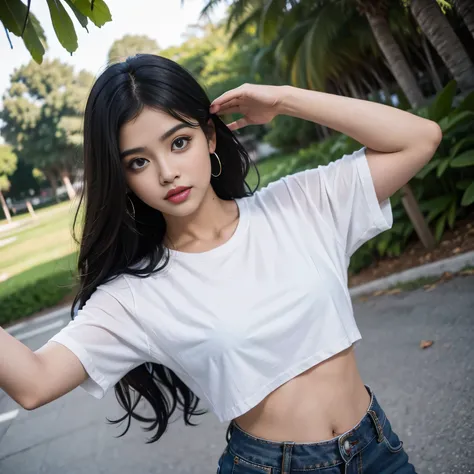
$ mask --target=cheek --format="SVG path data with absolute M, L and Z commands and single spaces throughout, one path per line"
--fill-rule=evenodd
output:
M 135 175 L 130 173 L 126 177 L 127 184 L 131 191 L 140 199 L 147 204 L 153 207 L 156 202 L 160 199 L 160 187 L 156 177 L 153 178 L 153 173 L 148 173 L 144 172 Z
M 204 153 L 205 154 L 200 155 L 198 159 L 194 159 L 189 162 L 187 174 L 187 178 L 193 181 L 195 185 L 199 186 L 204 184 L 205 185 L 210 184 L 211 174 L 211 164 L 210 159 L 208 154 Z

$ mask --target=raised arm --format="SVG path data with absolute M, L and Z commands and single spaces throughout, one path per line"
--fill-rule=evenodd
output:
M 284 85 L 278 112 L 283 114 L 315 122 L 338 131 L 351 137 L 367 147 L 366 155 L 378 200 L 383 201 L 404 185 L 419 171 L 426 165 L 433 156 L 442 138 L 441 130 L 437 123 L 393 107 L 373 102 L 302 89 Z
M 437 123 L 387 105 L 289 86 L 274 86 L 250 84 L 244 84 L 221 95 L 212 102 L 209 112 L 218 114 L 241 113 L 245 116 L 227 125 L 232 131 L 251 124 L 265 124 L 279 114 L 291 116 L 321 124 L 354 138 L 367 148 L 366 155 L 377 198 L 381 202 L 388 198 L 405 184 L 428 163 L 434 154 L 442 138 L 441 130 Z
M 67 348 L 55 342 L 49 342 L 40 349 L 35 352 L 9 334 L 4 329 L 0 328 L 0 388 L 25 409 L 30 410 L 37 408 L 58 398 L 77 387 L 87 379 L 87 374 L 79 359 Z

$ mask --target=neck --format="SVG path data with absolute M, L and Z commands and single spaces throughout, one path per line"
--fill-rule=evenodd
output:
M 238 217 L 238 209 L 234 201 L 221 200 L 215 193 L 212 187 L 210 186 L 199 208 L 192 214 L 185 217 L 181 217 L 165 215 L 167 227 L 165 239 L 165 245 L 178 250 L 194 250 L 201 251 L 218 244 L 223 240 L 227 240 L 226 235 L 230 232 L 229 238 L 233 231 L 233 227 Z

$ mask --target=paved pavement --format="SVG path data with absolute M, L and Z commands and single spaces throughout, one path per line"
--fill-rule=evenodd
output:
M 437 286 L 431 293 L 420 290 L 394 295 L 379 296 L 364 302 L 354 300 L 356 316 L 364 338 L 356 350 L 364 380 L 374 388 L 394 427 L 404 441 L 408 452 L 419 473 L 454 474 L 474 473 L 474 276 L 457 278 Z M 124 438 L 115 438 L 123 428 L 106 423 L 106 417 L 115 418 L 121 413 L 112 391 L 101 401 L 95 400 L 78 388 L 61 399 L 32 412 L 23 411 L 7 396 L 0 396 L 0 474 L 113 474 L 215 473 L 218 457 L 225 445 L 224 436 L 227 424 L 220 424 L 212 413 L 201 417 L 199 427 L 186 427 L 179 418 L 158 443 L 145 445 L 146 434 L 136 422 Z M 16 335 L 34 350 L 39 347 L 67 321 L 67 317 L 57 317 L 44 322 L 35 322 L 18 329 Z M 418 347 L 421 339 L 435 340 L 434 345 L 424 351 Z

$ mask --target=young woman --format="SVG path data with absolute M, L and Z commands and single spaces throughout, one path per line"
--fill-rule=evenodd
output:
M 75 303 L 80 308 L 73 321 L 35 353 L 1 329 L 0 334 L 0 387 L 27 410 L 37 408 L 80 386 L 99 399 L 113 386 L 126 418 L 151 422 L 155 442 L 162 436 L 176 407 L 183 410 L 186 425 L 201 411 L 196 408 L 202 398 L 221 421 L 229 421 L 227 445 L 217 464 L 221 474 L 355 473 L 376 474 L 415 472 L 371 389 L 362 384 L 352 347 L 361 337 L 354 319 L 347 283 L 347 267 L 351 256 L 360 245 L 393 225 L 389 197 L 428 163 L 440 142 L 440 129 L 435 123 L 384 105 L 291 87 L 245 84 L 220 96 L 212 104 L 194 78 L 176 63 L 159 56 L 139 55 L 109 67 L 96 81 L 87 103 L 84 126 L 84 218 L 78 266 L 81 284 Z M 251 162 L 232 131 L 250 124 L 264 124 L 280 113 L 320 123 L 348 135 L 364 145 L 362 149 L 335 162 L 281 179 L 254 193 L 244 183 Z M 146 419 L 134 411 L 141 396 L 151 404 L 156 417 Z M 244 117 L 226 126 L 217 115 L 238 112 Z

